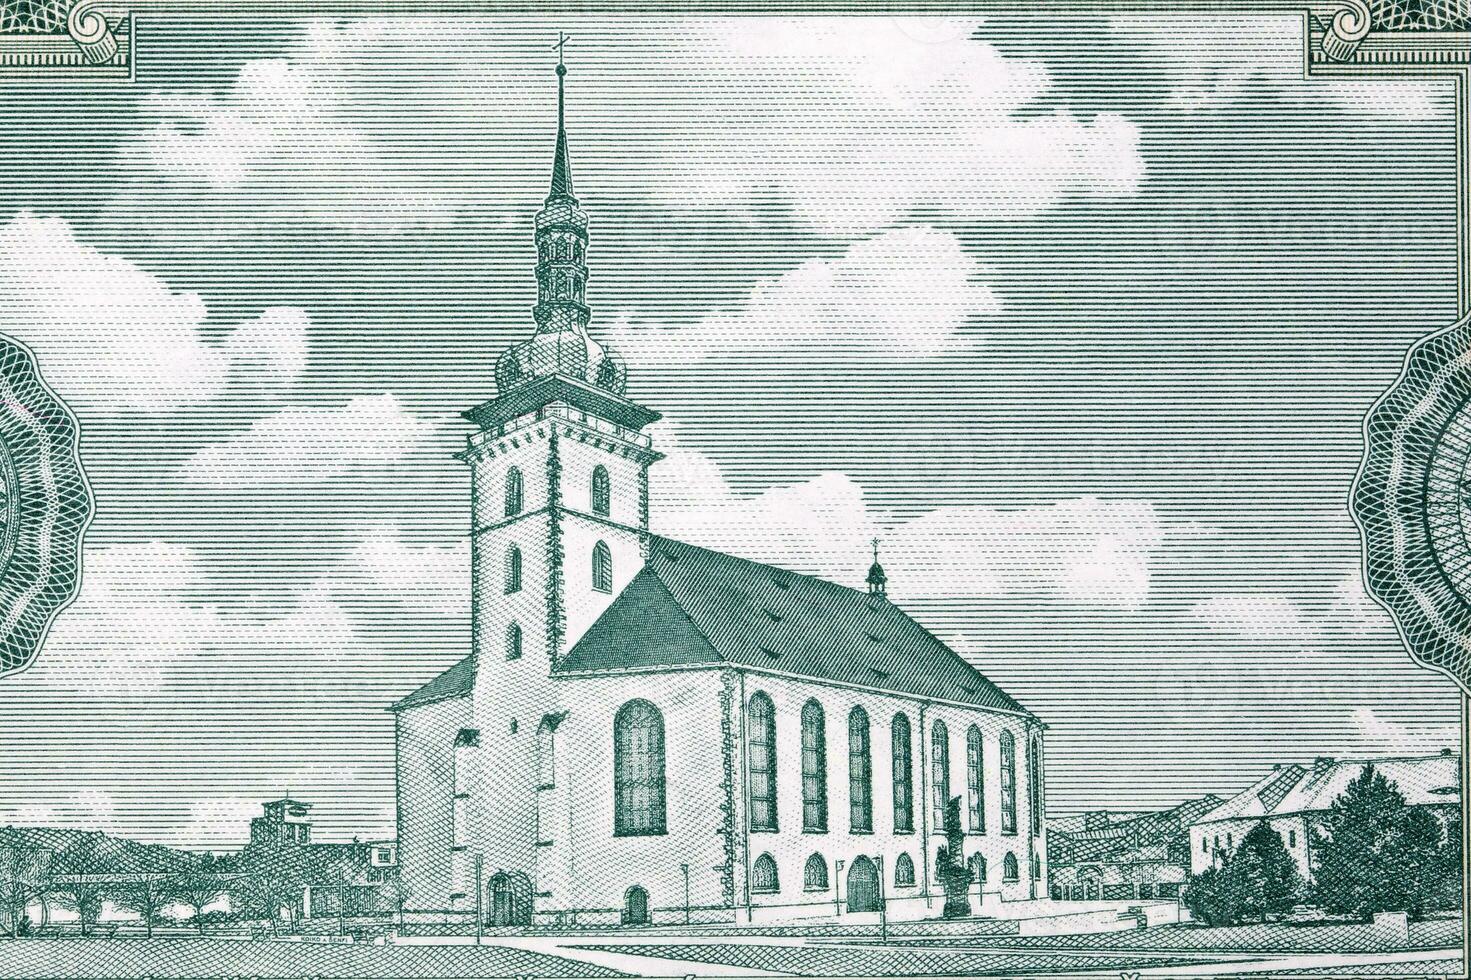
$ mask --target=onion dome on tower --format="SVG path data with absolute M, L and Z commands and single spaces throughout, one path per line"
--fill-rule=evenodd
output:
M 566 66 L 560 57 L 556 70 L 558 81 L 558 126 L 550 189 L 536 222 L 538 301 L 533 310 L 537 330 L 531 338 L 508 349 L 497 362 L 496 381 L 502 395 L 541 378 L 559 375 L 620 395 L 626 387 L 626 371 L 620 358 L 587 335 L 590 310 L 586 303 L 588 221 L 574 194 L 564 114 Z

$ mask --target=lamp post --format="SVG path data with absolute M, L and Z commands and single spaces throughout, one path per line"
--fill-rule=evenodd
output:
M 881 942 L 887 943 L 887 900 L 882 855 L 875 855 L 875 861 L 877 869 L 880 909 Z
M 680 865 L 683 878 L 684 912 L 684 924 L 689 926 L 691 918 L 690 897 L 690 866 L 687 862 Z
M 835 910 L 835 916 L 840 917 L 842 912 L 841 905 L 841 895 L 842 869 L 845 862 L 841 859 L 835 860 L 833 888 L 834 886 Z
M 477 852 L 475 856 L 474 867 L 474 885 L 476 894 L 475 909 L 476 931 L 476 945 L 482 945 L 483 929 L 483 855 Z

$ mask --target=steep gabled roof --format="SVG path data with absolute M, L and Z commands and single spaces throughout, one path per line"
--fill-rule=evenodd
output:
M 648 563 L 556 667 L 559 673 L 722 663 L 761 668 L 911 695 L 1020 712 L 1026 711 L 965 660 L 885 598 L 812 577 L 656 536 L 651 539 Z
M 1295 765 L 1284 766 L 1269 773 L 1250 787 L 1200 818 L 1196 823 L 1211 823 L 1227 820 L 1328 810 L 1347 787 L 1370 764 L 1396 786 L 1409 805 L 1458 804 L 1460 799 L 1459 757 L 1451 753 L 1425 757 L 1325 761 L 1311 769 Z
M 475 675 L 474 656 L 469 656 L 458 662 L 411 693 L 390 706 L 389 710 L 394 711 L 456 697 L 469 695 L 473 687 Z

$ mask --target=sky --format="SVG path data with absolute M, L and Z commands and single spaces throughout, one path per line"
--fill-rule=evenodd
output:
M 1458 744 L 1459 697 L 1451 681 L 1415 666 L 1360 582 L 1358 539 L 1344 503 L 1361 453 L 1360 419 L 1418 337 L 1455 319 L 1454 97 L 1449 81 L 1303 80 L 1298 18 L 1210 18 L 1194 14 L 965 19 L 281 20 L 204 23 L 150 16 L 138 25 L 135 82 L 0 83 L 0 330 L 25 340 L 83 423 L 83 459 L 97 498 L 81 590 L 32 669 L 0 680 L 1 822 L 94 827 L 146 840 L 219 849 L 241 841 L 260 802 L 287 794 L 312 802 L 322 839 L 392 836 L 392 702 L 468 653 L 468 476 L 452 456 L 469 431 L 458 413 L 494 395 L 494 357 L 533 329 L 533 216 L 546 190 L 555 133 L 554 38 L 566 29 L 573 182 L 591 221 L 591 331 L 625 356 L 631 397 L 656 410 L 655 531 L 860 586 L 878 536 L 893 598 L 1047 723 L 1049 811 L 1166 806 L 1206 793 L 1237 793 L 1276 762 L 1428 752 Z

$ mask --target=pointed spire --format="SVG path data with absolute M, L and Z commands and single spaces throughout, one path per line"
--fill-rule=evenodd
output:
M 563 50 L 570 37 L 559 31 L 559 40 L 554 47 L 558 50 L 559 60 L 556 69 L 558 80 L 558 122 L 557 139 L 551 183 L 548 199 L 559 197 L 576 198 L 573 193 L 567 137 L 565 127 L 565 87 L 564 82 L 567 71 L 564 61 Z

